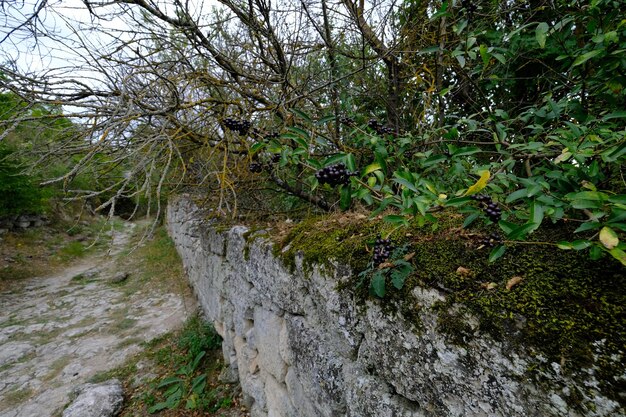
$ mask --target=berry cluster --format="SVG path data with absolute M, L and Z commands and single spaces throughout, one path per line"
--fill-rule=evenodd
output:
M 263 171 L 263 166 L 261 163 L 255 162 L 253 162 L 249 164 L 249 171 L 253 173 L 259 173 Z
M 315 176 L 318 180 L 320 184 L 328 184 L 332 186 L 343 184 L 348 184 L 350 176 L 358 175 L 358 173 L 348 171 L 344 163 L 339 163 L 321 169 L 316 172 Z
M 374 248 L 373 253 L 374 253 L 373 260 L 375 266 L 379 265 L 387 260 L 391 254 L 393 247 L 391 243 L 390 239 L 383 239 L 380 237 L 376 239 Z
M 500 208 L 498 207 L 497 203 L 493 202 L 491 198 L 487 195 L 473 195 L 470 197 L 474 200 L 479 202 L 482 208 L 490 219 L 492 222 L 497 223 L 501 218 L 502 212 Z
M 239 135 L 246 135 L 251 127 L 251 122 L 247 120 L 242 120 L 229 117 L 223 120 L 224 126 L 229 129 L 235 131 L 239 133 Z
M 368 126 L 374 130 L 375 130 L 377 134 L 382 135 L 388 134 L 392 134 L 395 132 L 394 131 L 391 127 L 382 125 L 378 120 L 374 119 L 370 119 L 368 122 Z
M 478 239 L 477 242 L 479 246 L 479 248 L 483 247 L 487 247 L 491 248 L 497 245 L 499 245 L 503 243 L 502 237 L 497 233 L 494 232 L 487 236 L 484 236 Z
M 339 119 L 340 124 L 341 123 L 349 126 L 353 126 L 355 123 L 354 119 L 352 117 L 344 116 Z
M 270 159 L 271 163 L 277 163 L 279 162 L 281 158 L 281 154 L 273 154 Z

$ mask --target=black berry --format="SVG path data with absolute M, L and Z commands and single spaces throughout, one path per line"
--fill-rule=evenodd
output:
M 374 252 L 373 258 L 373 262 L 375 266 L 379 265 L 387 260 L 390 256 L 393 249 L 390 239 L 383 239 L 380 237 L 376 239 L 373 254 Z
M 259 173 L 263 171 L 263 165 L 257 162 L 251 162 L 249 166 L 249 171 L 255 173 Z
M 247 134 L 251 127 L 251 122 L 247 120 L 236 119 L 234 118 L 228 117 L 223 120 L 224 126 L 230 130 L 235 131 L 240 135 L 244 135 Z
M 320 184 L 328 184 L 332 186 L 338 185 L 345 184 L 349 183 L 350 176 L 358 175 L 358 173 L 348 171 L 344 163 L 339 163 L 321 169 L 316 172 L 315 176 L 318 180 Z
M 477 242 L 479 246 L 479 248 L 483 247 L 492 248 L 503 243 L 502 237 L 497 233 L 494 232 L 487 236 L 483 236 L 478 239 Z
M 497 223 L 501 218 L 502 212 L 497 203 L 492 201 L 491 197 L 484 195 L 472 195 L 470 198 L 476 201 L 478 201 L 480 206 L 488 217 L 489 217 L 492 222 Z

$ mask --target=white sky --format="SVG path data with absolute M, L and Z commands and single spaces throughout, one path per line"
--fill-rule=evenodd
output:
M 43 26 L 50 37 L 40 36 L 36 38 L 25 29 L 14 33 L 0 45 L 0 63 L 15 62 L 22 73 L 31 74 L 44 72 L 60 75 L 66 73 L 75 76 L 80 74 L 82 68 L 89 67 L 90 61 L 85 65 L 85 50 L 103 52 L 111 49 L 114 42 L 121 40 L 129 40 L 131 36 L 132 22 L 127 18 L 111 16 L 110 12 L 119 10 L 119 5 L 96 9 L 98 16 L 107 16 L 107 19 L 94 19 L 81 0 L 51 0 L 41 13 L 39 27 Z M 12 29 L 25 20 L 25 16 L 31 15 L 39 2 L 37 0 L 11 1 L 11 5 L 0 0 L 4 7 L 0 9 L 0 41 Z M 191 6 L 200 12 L 218 4 L 216 0 L 190 1 Z M 166 2 L 161 2 L 165 10 L 167 10 Z

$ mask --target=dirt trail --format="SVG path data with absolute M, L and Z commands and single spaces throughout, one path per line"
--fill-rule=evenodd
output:
M 25 281 L 19 290 L 0 292 L 0 417 L 42 417 L 58 415 L 70 399 L 71 391 L 98 373 L 112 369 L 120 365 L 133 354 L 142 350 L 140 344 L 179 327 L 197 307 L 183 284 L 177 293 L 168 286 L 132 284 L 137 271 L 128 271 L 131 275 L 126 281 L 115 283 L 111 279 L 116 274 L 135 225 L 129 222 L 123 230 L 114 234 L 111 245 L 100 253 L 51 276 L 35 278 Z

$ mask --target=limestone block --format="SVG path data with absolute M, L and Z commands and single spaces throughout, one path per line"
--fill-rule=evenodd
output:
M 269 373 L 263 376 L 265 381 L 265 394 L 267 399 L 268 417 L 274 416 L 275 417 L 301 417 L 302 415 L 298 404 L 292 405 L 285 385 L 280 383 L 273 378 Z
M 300 412 L 300 416 L 312 416 L 327 417 L 332 414 L 324 413 L 328 410 L 321 410 L 315 406 L 305 394 L 304 390 L 298 376 L 293 368 L 289 368 L 286 375 L 285 380 L 286 385 L 289 397 L 294 405 Z
M 254 329 L 256 345 L 259 353 L 259 365 L 262 370 L 272 375 L 278 382 L 283 382 L 287 371 L 287 365 L 283 360 L 279 350 L 279 343 L 281 330 L 283 326 L 284 319 L 271 312 L 259 307 L 254 310 Z
M 344 395 L 345 385 L 342 368 L 343 362 L 334 351 L 329 350 L 329 345 L 325 344 L 323 335 L 324 329 L 311 329 L 303 317 L 286 315 L 285 318 L 289 343 L 289 349 L 293 355 L 293 369 L 300 378 L 303 394 L 307 398 L 319 408 L 320 415 L 337 416 L 345 415 L 346 404 Z

